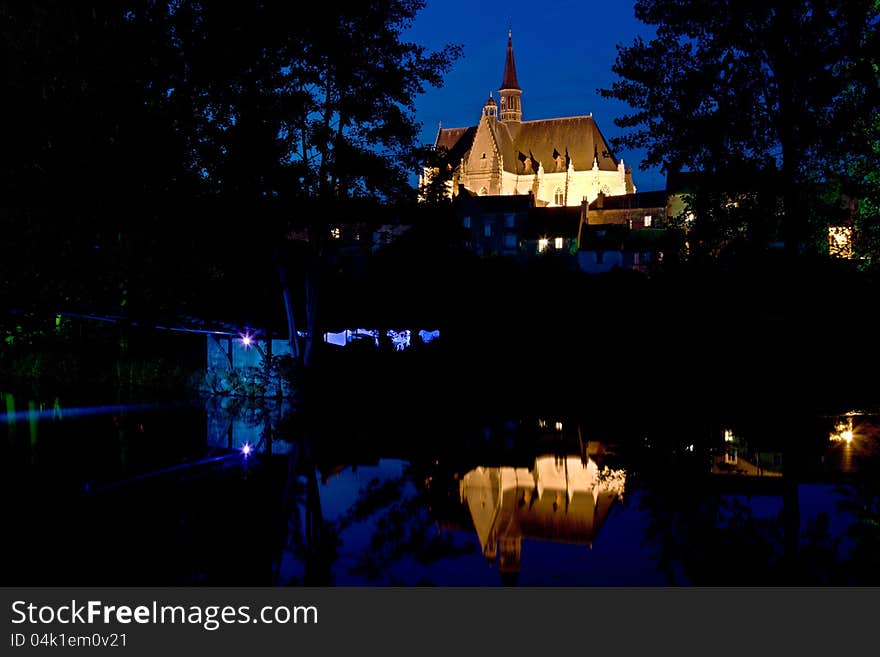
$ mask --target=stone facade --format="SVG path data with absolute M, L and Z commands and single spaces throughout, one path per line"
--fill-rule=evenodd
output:
M 528 121 L 522 121 L 522 92 L 517 81 L 511 36 L 509 35 L 504 75 L 500 91 L 501 108 L 491 96 L 485 103 L 478 125 L 465 128 L 440 128 L 435 141 L 436 147 L 445 149 L 448 155 L 448 166 L 452 173 L 449 189 L 450 196 L 456 196 L 462 187 L 477 195 L 487 196 L 533 195 L 537 206 L 580 206 L 584 201 L 591 202 L 602 192 L 607 196 L 617 196 L 635 192 L 630 170 L 614 156 L 592 115 Z M 436 172 L 424 171 L 422 181 Z

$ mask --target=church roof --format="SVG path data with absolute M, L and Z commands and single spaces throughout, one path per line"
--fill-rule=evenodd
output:
M 447 149 L 450 164 L 455 167 L 465 155 L 470 148 L 477 128 L 475 127 L 453 128 L 442 128 L 439 130 L 435 146 Z
M 509 31 L 507 50 L 503 78 L 500 89 L 520 89 L 517 79 L 515 63 L 512 42 L 512 35 Z
M 456 198 L 456 202 L 462 207 L 471 209 L 476 212 L 488 214 L 495 213 L 527 213 L 534 207 L 534 198 L 531 194 L 511 195 L 490 195 L 480 196 L 468 190 L 464 187 Z
M 593 118 L 583 116 L 521 122 L 517 127 L 502 123 L 497 123 L 505 170 L 514 173 L 525 174 L 525 155 L 538 161 L 532 163 L 532 170 L 536 171 L 540 163 L 546 173 L 565 170 L 567 161 L 571 162 L 575 170 L 587 170 L 592 168 L 594 161 L 598 157 L 599 170 L 617 170 L 617 162 Z M 556 162 L 561 155 L 560 165 Z
M 512 125 L 499 121 L 492 121 L 492 125 L 502 154 L 504 169 L 510 173 L 521 174 L 529 173 L 526 164 L 526 159 L 532 159 L 531 173 L 536 172 L 540 163 L 546 173 L 566 170 L 569 161 L 577 171 L 590 170 L 597 158 L 600 171 L 616 171 L 619 164 L 593 118 L 589 116 L 572 117 L 527 121 Z M 477 128 L 462 128 L 440 129 L 436 144 L 449 148 L 452 164 L 456 165 L 470 148 Z

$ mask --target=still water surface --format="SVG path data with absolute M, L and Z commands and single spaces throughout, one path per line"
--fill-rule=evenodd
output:
M 275 405 L 248 407 L 216 399 L 193 404 L 81 404 L 0 393 L 7 556 L 3 569 L 4 584 L 141 585 L 399 585 L 476 586 L 866 584 L 879 580 L 880 420 L 866 411 L 822 417 L 705 419 L 598 418 L 591 412 L 561 415 L 434 419 L 394 426 L 321 423 L 306 432 L 289 409 Z

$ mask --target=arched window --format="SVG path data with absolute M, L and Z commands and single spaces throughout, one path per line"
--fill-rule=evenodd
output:
M 555 191 L 554 197 L 554 201 L 556 205 L 560 205 L 560 206 L 565 204 L 564 191 L 558 186 Z

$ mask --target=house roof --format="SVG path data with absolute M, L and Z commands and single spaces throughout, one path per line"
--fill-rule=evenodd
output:
M 589 210 L 611 210 L 661 208 L 665 208 L 667 204 L 667 193 L 663 190 L 654 191 L 640 192 L 615 196 L 605 196 L 601 194 L 589 205 Z
M 481 196 L 474 194 L 463 187 L 456 199 L 456 203 L 463 208 L 470 208 L 477 212 L 486 213 L 500 213 L 507 212 L 522 213 L 527 212 L 534 207 L 534 196 L 530 194 L 522 195 L 515 195 L 495 196 L 489 195 Z
M 545 173 L 565 171 L 569 163 L 577 171 L 590 170 L 596 160 L 601 171 L 617 171 L 618 162 L 592 116 L 572 117 L 527 121 L 510 124 L 505 122 L 494 120 L 488 122 L 500 149 L 504 168 L 508 172 L 521 175 L 535 172 L 541 164 Z M 436 146 L 444 146 L 449 150 L 451 163 L 455 166 L 471 148 L 478 127 L 439 129 Z M 526 169 L 526 158 L 533 159 L 531 172 Z

